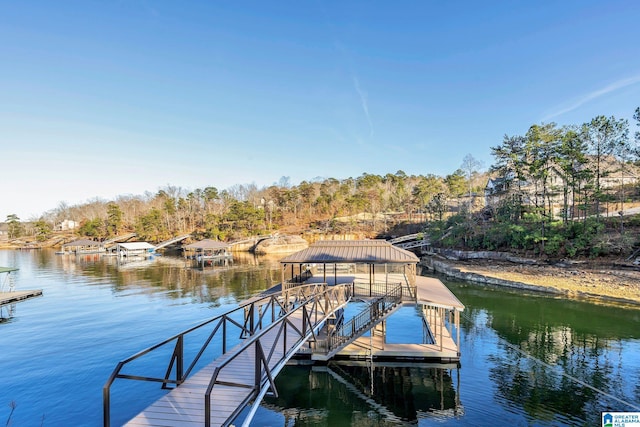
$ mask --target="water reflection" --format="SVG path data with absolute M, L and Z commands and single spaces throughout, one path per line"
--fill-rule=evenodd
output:
M 10 303 L 12 304 L 8 304 L 0 305 L 0 324 L 7 322 L 9 322 L 12 320 L 16 313 L 16 303 Z
M 346 425 L 377 426 L 415 424 L 421 419 L 428 418 L 443 419 L 461 416 L 464 412 L 455 389 L 459 388 L 460 374 L 457 367 L 409 366 L 388 366 L 364 363 L 360 364 L 330 362 L 327 366 L 287 366 L 275 381 L 279 397 L 266 398 L 262 406 L 280 413 L 285 416 L 285 425 Z
M 172 299 L 186 299 L 195 303 L 211 303 L 216 305 L 223 299 L 239 301 L 281 281 L 277 259 L 258 258 L 250 254 L 233 254 L 236 262 L 204 268 L 195 267 L 192 262 L 179 256 L 162 256 L 124 261 L 116 257 L 101 254 L 69 255 L 57 255 L 54 260 L 61 270 L 70 275 L 90 277 L 107 277 L 113 285 L 114 292 L 126 292 L 133 289 L 137 292 L 150 293 L 161 293 L 166 297 Z
M 491 331 L 497 335 L 497 348 L 487 356 L 490 381 L 496 385 L 496 397 L 506 405 L 524 411 L 530 419 L 573 425 L 599 425 L 601 410 L 640 411 L 640 363 L 638 359 L 640 348 L 640 311 L 551 297 L 466 284 L 450 282 L 449 287 L 466 303 L 467 309 L 461 325 L 467 342 Z
M 252 426 L 358 425 L 379 426 L 406 424 L 454 426 L 526 425 L 537 426 L 599 426 L 601 410 L 636 410 L 629 406 L 640 406 L 640 310 L 626 307 L 608 306 L 451 281 L 441 278 L 467 307 L 461 322 L 461 368 L 405 367 L 328 365 L 328 369 L 294 366 L 285 368 L 276 380 L 280 397 L 268 399 Z M 0 365 L 9 375 L 0 391 L 0 420 L 7 420 L 10 401 L 18 402 L 13 425 L 39 425 L 42 414 L 46 415 L 45 425 L 76 425 L 78 420 L 85 420 L 87 425 L 100 425 L 101 409 L 100 390 L 118 360 L 235 306 L 238 302 L 280 281 L 279 257 L 268 258 L 236 253 L 233 266 L 201 270 L 184 265 L 182 257 L 162 256 L 148 265 L 120 268 L 111 260 L 101 256 L 68 257 L 45 251 L 0 251 L 0 265 L 18 266 L 17 289 L 44 289 L 43 297 L 19 303 L 14 318 L 0 325 Z M 118 406 L 122 424 L 151 402 L 127 398 L 124 392 Z M 398 327 L 412 328 L 402 319 Z

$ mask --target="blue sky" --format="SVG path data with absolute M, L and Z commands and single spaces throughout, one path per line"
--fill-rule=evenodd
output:
M 97 197 L 110 200 L 118 195 L 141 194 L 169 185 L 190 189 L 214 186 L 222 190 L 236 184 L 272 185 L 286 175 L 292 184 L 321 177 L 348 178 L 366 173 L 449 174 L 459 168 L 466 153 L 491 166 L 490 147 L 498 145 L 505 134 L 523 134 L 534 123 L 581 124 L 600 114 L 630 119 L 640 103 L 640 1 L 396 1 L 392 2 L 310 1 L 50 1 L 0 2 L 0 184 L 0 222 L 14 212 L 24 221 L 64 203 L 74 205 Z

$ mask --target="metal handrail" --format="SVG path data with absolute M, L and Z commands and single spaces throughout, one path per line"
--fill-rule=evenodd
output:
M 297 287 L 286 292 L 284 297 L 280 294 L 269 295 L 240 305 L 236 308 L 213 318 L 202 322 L 157 344 L 149 347 L 119 362 L 103 387 L 103 421 L 105 427 L 110 425 L 110 387 L 116 379 L 125 379 L 158 382 L 162 383 L 162 388 L 167 388 L 168 384 L 178 386 L 184 382 L 218 333 L 222 330 L 222 355 L 226 354 L 231 344 L 228 340 L 229 335 L 228 331 L 229 327 L 234 327 L 239 331 L 238 342 L 266 330 L 275 323 L 307 301 L 314 294 L 327 291 L 327 284 L 311 284 Z M 122 374 L 122 370 L 126 365 L 167 345 L 175 341 L 174 349 L 168 363 L 164 378 Z M 184 340 L 186 336 L 207 326 L 211 325 L 212 329 L 188 368 L 184 371 Z M 231 317 L 241 312 L 245 322 L 241 323 Z M 175 379 L 170 378 L 175 367 Z
M 265 322 L 265 316 L 270 313 L 271 323 L 276 320 L 280 313 L 286 312 L 286 308 L 281 305 L 280 301 L 276 295 L 272 295 L 243 304 L 234 309 L 200 323 L 161 342 L 147 348 L 119 362 L 109 378 L 103 388 L 103 421 L 105 426 L 110 425 L 110 387 L 117 378 L 157 382 L 162 382 L 162 388 L 167 388 L 167 384 L 179 385 L 183 383 L 197 363 L 204 352 L 216 335 L 222 329 L 222 354 L 226 353 L 229 342 L 228 325 L 238 328 L 240 333 L 238 339 L 254 334 L 256 330 L 262 328 Z M 175 346 L 166 371 L 165 377 L 161 378 L 121 374 L 122 369 L 130 363 L 167 345 L 175 341 Z M 189 366 L 184 372 L 184 337 L 208 325 L 212 326 L 212 330 Z M 242 313 L 245 324 L 241 324 L 230 317 L 237 313 Z M 175 379 L 170 379 L 171 370 L 175 366 Z M 256 317 L 256 307 L 261 309 Z
M 310 338 L 315 338 L 316 331 L 329 317 L 332 313 L 346 304 L 351 296 L 351 285 L 341 285 L 331 287 L 312 285 L 305 285 L 301 287 L 313 292 L 305 299 L 299 300 L 300 295 L 307 296 L 305 291 L 292 296 L 301 303 L 295 308 L 287 312 L 279 321 L 268 326 L 250 338 L 239 347 L 215 369 L 205 394 L 205 427 L 211 427 L 211 394 L 216 384 L 252 389 L 252 391 L 231 415 L 228 420 L 234 419 L 242 409 L 244 405 L 258 395 L 262 389 L 268 385 L 277 396 L 277 393 L 270 363 L 281 338 L 283 354 L 281 361 L 285 361 L 298 350 L 300 346 Z M 252 347 L 255 346 L 255 353 L 256 357 L 254 381 L 252 385 L 241 383 L 234 383 L 218 381 L 219 374 L 237 357 Z M 278 327 L 273 347 L 267 356 L 261 341 L 265 335 Z M 301 310 L 303 319 L 302 330 L 298 329 L 289 319 L 292 315 Z M 287 333 L 290 326 L 299 338 L 287 351 Z M 319 293 L 314 291 L 320 289 Z M 301 286 L 295 289 L 300 290 Z
M 300 274 L 296 275 L 292 278 L 284 281 L 283 285 L 292 285 L 296 286 L 302 284 L 307 280 L 313 276 L 311 270 L 307 269 L 305 271 Z
M 383 296 L 377 298 L 368 304 L 366 308 L 348 321 L 335 328 L 327 339 L 327 353 L 331 352 L 347 344 L 355 338 L 370 329 L 371 325 L 375 323 L 399 304 L 402 300 L 402 286 L 397 284 Z
M 282 290 L 285 291 L 292 288 L 297 287 L 304 285 L 306 285 L 305 281 L 309 279 L 313 275 L 308 271 L 307 270 L 308 274 L 303 273 L 303 275 L 301 276 L 297 276 L 292 279 L 286 280 L 282 283 Z
M 357 280 L 353 282 L 354 290 L 354 297 L 381 297 L 387 295 L 397 287 L 402 285 L 401 282 L 375 282 L 371 283 L 368 281 L 361 280 Z

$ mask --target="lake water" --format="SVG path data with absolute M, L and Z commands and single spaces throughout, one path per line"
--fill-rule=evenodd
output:
M 258 410 L 252 426 L 386 426 L 403 424 L 450 426 L 600 426 L 600 411 L 640 411 L 640 309 L 577 301 L 443 280 L 467 307 L 461 321 L 461 367 L 360 365 L 348 366 L 331 363 L 326 367 L 287 366 L 276 379 L 279 397 L 266 399 Z M 280 282 L 279 264 L 273 259 L 238 256 L 231 268 L 192 269 L 179 258 L 160 257 L 145 263 L 118 265 L 114 259 L 95 255 L 78 257 L 55 255 L 54 251 L 0 251 L 0 266 L 18 267 L 14 281 L 17 289 L 43 289 L 43 296 L 18 303 L 11 314 L 7 307 L 1 309 L 0 336 L 0 425 L 25 426 L 100 426 L 102 422 L 102 388 L 117 362 L 138 351 L 202 321 L 235 307 L 238 302 Z M 112 424 L 122 424 L 150 403 L 150 399 L 160 393 L 156 383 L 139 387 L 139 383 L 120 379 L 112 394 Z M 416 322 L 415 310 L 402 310 L 393 321 L 395 330 L 414 331 Z

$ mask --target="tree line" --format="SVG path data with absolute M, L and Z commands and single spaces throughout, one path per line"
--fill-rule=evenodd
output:
M 194 233 L 197 237 L 227 240 L 253 235 L 268 234 L 278 230 L 303 230 L 313 228 L 336 233 L 359 230 L 378 232 L 398 219 L 414 222 L 436 215 L 443 217 L 445 210 L 445 202 L 465 194 L 471 182 L 480 190 L 485 183 L 478 170 L 467 172 L 460 169 L 443 178 L 433 175 L 408 175 L 402 171 L 380 175 L 363 173 L 360 177 L 343 179 L 329 178 L 302 182 L 298 185 L 290 185 L 288 177 L 282 177 L 279 182 L 260 189 L 254 184 L 236 185 L 222 191 L 213 186 L 191 190 L 169 185 L 153 193 L 148 192 L 139 196 L 119 196 L 114 201 L 94 200 L 73 207 L 62 203 L 56 208 L 44 214 L 27 228 L 14 214 L 6 218 L 10 229 L 10 237 L 14 238 L 21 234 L 31 234 L 45 238 L 64 220 L 72 220 L 79 223 L 78 234 L 97 239 L 105 239 L 126 232 L 136 232 L 140 238 L 157 242 L 183 233 Z M 366 221 L 347 218 L 362 213 L 368 213 Z
M 614 200 L 621 204 L 635 196 L 637 184 L 612 188 L 601 185 L 612 169 L 603 167 L 613 159 L 622 175 L 640 162 L 640 131 L 630 132 L 628 120 L 599 116 L 584 124 L 560 126 L 554 123 L 532 125 L 523 135 L 505 135 L 501 143 L 490 149 L 495 162 L 483 173 L 481 164 L 470 153 L 464 157 L 460 167 L 449 175 L 408 175 L 401 170 L 383 175 L 365 173 L 358 177 L 316 179 L 291 186 L 288 176 L 270 186 L 259 188 L 254 184 L 236 185 L 224 190 L 211 186 L 191 190 L 169 185 L 155 192 L 137 196 L 120 196 L 110 201 L 97 199 L 73 206 L 62 203 L 36 220 L 25 224 L 13 214 L 7 217 L 10 238 L 28 234 L 44 241 L 64 219 L 79 223 L 78 234 L 100 240 L 128 232 L 136 232 L 141 239 L 158 242 L 180 234 L 193 233 L 195 237 L 228 240 L 278 231 L 299 232 L 310 229 L 333 233 L 364 231 L 371 237 L 383 234 L 399 223 L 419 223 L 440 245 L 472 249 L 514 249 L 533 250 L 539 253 L 576 255 L 584 252 L 604 230 L 600 215 L 601 205 Z M 486 206 L 484 192 L 488 177 L 502 179 L 505 186 L 494 206 Z M 632 117 L 640 127 L 640 107 Z M 585 236 L 585 242 L 578 246 L 572 241 Z M 557 200 L 562 200 L 558 215 Z
M 640 109 L 637 108 L 633 117 L 636 123 L 636 132 L 631 132 L 628 120 L 600 115 L 583 124 L 559 126 L 554 123 L 532 125 L 524 135 L 505 135 L 501 144 L 490 148 L 495 161 L 490 170 L 494 176 L 499 176 L 500 196 L 493 206 L 486 206 L 482 216 L 454 215 L 431 226 L 431 237 L 445 245 L 487 250 L 518 249 L 553 256 L 591 256 L 628 253 L 640 244 L 636 234 L 625 233 L 625 224 L 636 227 L 640 217 L 625 218 L 623 214 L 625 203 L 637 200 L 640 157 Z M 619 215 L 607 220 L 603 214 L 610 211 L 602 206 L 614 206 Z

